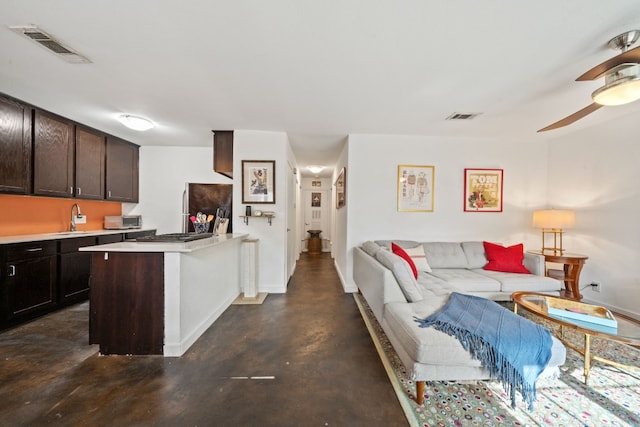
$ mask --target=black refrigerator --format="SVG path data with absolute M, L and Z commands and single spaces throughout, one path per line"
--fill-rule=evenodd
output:
M 183 196 L 183 232 L 195 232 L 194 227 L 190 220 L 190 216 L 195 216 L 199 211 L 207 215 L 211 214 L 215 216 L 217 212 L 224 211 L 227 218 L 229 218 L 227 233 L 232 233 L 232 202 L 233 184 L 228 184 L 187 183 Z M 213 232 L 213 222 L 210 227 L 209 232 Z

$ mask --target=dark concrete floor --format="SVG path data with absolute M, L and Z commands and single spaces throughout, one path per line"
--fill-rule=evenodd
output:
M 270 294 L 262 305 L 234 305 L 229 308 L 182 358 L 167 358 L 152 356 L 99 356 L 96 346 L 88 346 L 88 304 L 84 303 L 49 315 L 30 323 L 0 334 L 0 425 L 153 426 L 404 426 L 408 424 L 351 294 L 344 294 L 330 257 L 326 254 L 313 256 L 302 254 L 286 294 Z

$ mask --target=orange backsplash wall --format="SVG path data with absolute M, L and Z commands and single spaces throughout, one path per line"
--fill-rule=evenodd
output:
M 77 224 L 77 230 L 103 230 L 104 215 L 121 215 L 123 205 L 119 202 L 113 202 L 73 199 L 10 195 L 0 194 L 0 236 L 32 234 L 66 231 L 70 230 L 71 210 L 74 203 L 78 204 L 83 215 L 87 215 L 87 224 Z

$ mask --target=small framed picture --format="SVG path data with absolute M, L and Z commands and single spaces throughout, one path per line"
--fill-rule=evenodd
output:
M 434 212 L 434 166 L 408 165 L 399 165 L 397 179 L 398 193 L 397 210 L 401 212 Z
M 464 180 L 465 184 L 464 195 L 464 212 L 502 212 L 503 200 L 502 202 L 503 188 L 503 169 L 472 169 L 468 168 L 464 170 Z
M 275 204 L 275 160 L 242 160 L 242 203 L 245 204 L 251 203 L 256 204 Z
M 321 201 L 322 193 L 316 192 L 312 192 L 311 195 L 311 207 L 321 207 Z
M 344 166 L 341 170 L 335 183 L 336 199 L 336 208 L 338 209 L 345 206 L 346 202 L 346 179 L 345 174 L 346 172 Z

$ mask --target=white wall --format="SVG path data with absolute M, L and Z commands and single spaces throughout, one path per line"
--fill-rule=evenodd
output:
M 144 146 L 140 148 L 139 175 L 139 204 L 123 204 L 123 214 L 142 214 L 144 227 L 156 228 L 158 234 L 182 232 L 182 198 L 186 182 L 231 184 L 232 180 L 213 171 L 213 147 L 168 147 Z M 233 223 L 234 229 L 238 220 L 234 218 Z
M 233 195 L 234 227 L 234 232 L 243 233 L 249 233 L 251 238 L 260 238 L 259 249 L 259 260 L 258 287 L 260 292 L 279 293 L 286 292 L 287 278 L 287 188 L 290 158 L 289 149 L 289 142 L 286 133 L 280 132 L 252 131 L 248 130 L 234 130 L 234 191 Z M 243 204 L 241 191 L 242 179 L 242 160 L 275 160 L 276 173 L 275 178 L 275 204 L 259 204 L 251 203 Z M 253 210 L 260 210 L 275 211 L 275 216 L 270 227 L 266 219 L 256 218 L 250 218 L 247 226 L 238 216 L 244 214 L 246 205 L 251 205 Z
M 407 239 L 428 241 L 490 240 L 508 245 L 524 242 L 526 249 L 539 249 L 540 237 L 531 224 L 532 211 L 546 203 L 547 143 L 538 141 L 504 141 L 488 139 L 461 139 L 390 135 L 350 135 L 348 143 L 347 182 L 347 200 L 345 212 L 336 220 L 340 229 L 336 234 L 336 240 L 344 233 L 344 253 L 336 254 L 336 263 L 345 279 L 345 289 L 355 288 L 352 276 L 352 248 L 367 240 L 386 239 Z M 472 213 L 463 211 L 464 168 L 499 168 L 504 170 L 503 213 Z M 397 168 L 399 164 L 435 165 L 434 192 L 434 212 L 397 212 Z
M 335 266 L 345 292 L 356 292 L 357 288 L 352 277 L 352 264 L 350 256 L 351 250 L 347 237 L 347 233 L 350 228 L 356 226 L 355 220 L 349 223 L 349 218 L 357 218 L 358 223 L 362 218 L 355 217 L 350 214 L 351 210 L 351 206 L 355 206 L 354 199 L 350 198 L 354 193 L 363 192 L 369 192 L 369 189 L 361 188 L 356 187 L 351 179 L 352 175 L 351 168 L 349 164 L 349 144 L 346 144 L 339 157 L 337 163 L 332 180 L 334 184 L 333 190 L 332 205 L 334 210 L 332 235 L 333 237 L 332 254 Z M 345 168 L 345 206 L 336 210 L 335 183 L 342 168 Z M 366 159 L 361 159 L 362 162 L 366 162 Z
M 571 252 L 582 253 L 589 257 L 582 271 L 580 283 L 581 288 L 587 286 L 582 292 L 585 299 L 605 304 L 621 312 L 640 318 L 640 223 L 638 219 L 640 208 L 640 147 L 637 136 L 638 124 L 636 115 L 629 115 L 611 122 L 551 140 L 549 155 L 549 206 L 576 209 L 576 228 L 565 231 L 564 246 Z M 596 293 L 587 285 L 593 281 L 601 282 L 601 293 Z

